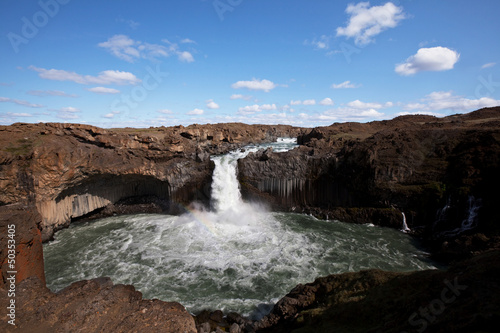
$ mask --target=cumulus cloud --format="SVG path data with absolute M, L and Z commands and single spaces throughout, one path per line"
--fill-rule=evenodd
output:
M 326 98 L 319 102 L 320 105 L 327 106 L 332 106 L 334 105 L 334 101 L 330 98 Z
M 195 61 L 194 58 L 190 52 L 186 51 L 181 51 L 183 52 L 177 52 L 178 56 L 178 58 L 180 61 L 190 63 Z
M 110 70 L 100 72 L 98 76 L 83 75 L 63 70 L 38 68 L 33 65 L 28 68 L 39 73 L 39 77 L 44 79 L 60 81 L 71 81 L 80 84 L 93 84 L 108 85 L 115 84 L 120 85 L 137 84 L 141 82 L 135 75 L 129 72 Z
M 27 101 L 17 99 L 13 99 L 5 97 L 0 97 L 0 102 L 11 103 L 16 104 L 22 106 L 33 108 L 41 108 L 45 106 L 38 104 L 34 104 Z
M 383 108 L 392 107 L 393 103 L 392 102 L 388 102 L 384 104 L 378 103 L 366 103 L 359 100 L 357 100 L 347 103 L 347 107 L 360 110 L 363 109 L 379 109 Z
M 370 2 L 363 2 L 356 4 L 349 4 L 345 12 L 350 15 L 349 21 L 346 27 L 338 27 L 336 31 L 338 36 L 345 36 L 348 38 L 355 38 L 355 43 L 359 45 L 364 45 L 373 41 L 373 37 L 390 28 L 396 27 L 406 16 L 403 12 L 403 8 L 397 6 L 390 2 L 387 3 L 381 6 L 374 6 L 370 7 Z
M 195 109 L 188 112 L 187 111 L 187 115 L 202 115 L 204 112 L 204 110 L 196 108 Z
M 148 59 L 153 60 L 162 57 L 168 57 L 173 54 L 177 55 L 179 60 L 185 62 L 193 62 L 194 58 L 190 52 L 180 50 L 178 45 L 167 40 L 162 41 L 167 45 L 157 44 L 153 44 L 145 42 L 133 40 L 128 35 L 114 35 L 105 42 L 98 43 L 98 46 L 105 49 L 116 57 L 131 63 L 138 59 Z M 181 42 L 187 43 L 189 39 L 185 39 Z
M 445 92 L 442 91 L 438 92 L 434 92 L 428 95 L 418 103 L 409 103 L 402 108 L 407 111 L 412 111 L 416 110 L 421 111 L 428 111 L 451 110 L 457 112 L 467 112 L 486 107 L 500 106 L 500 100 L 496 100 L 492 98 L 486 97 L 475 99 L 469 99 L 462 96 L 455 96 L 452 91 Z
M 87 89 L 88 91 L 99 94 L 116 94 L 120 93 L 120 91 L 116 89 L 103 87 L 93 87 L 95 88 L 91 88 Z
M 211 99 L 209 100 L 207 100 L 207 102 L 206 107 L 210 109 L 218 109 L 221 107 Z
M 234 94 L 230 96 L 230 99 L 233 100 L 240 99 L 244 100 L 248 100 L 252 99 L 252 96 L 239 94 Z
M 345 81 L 339 84 L 332 84 L 331 88 L 336 89 L 344 89 L 357 88 L 361 86 L 359 85 L 357 85 L 350 82 L 352 81 Z
M 261 80 L 254 79 L 250 81 L 239 81 L 235 83 L 230 86 L 234 89 L 240 89 L 245 88 L 251 90 L 259 90 L 263 91 L 268 92 L 272 90 L 277 87 L 277 85 L 271 81 L 265 79 Z
M 396 73 L 406 76 L 415 74 L 422 71 L 443 71 L 453 69 L 455 64 L 458 62 L 460 56 L 459 53 L 448 48 L 439 46 L 440 47 L 426 48 L 422 48 L 418 50 L 416 54 L 410 57 L 403 63 L 397 65 L 395 69 Z
M 239 108 L 238 113 L 240 115 L 249 115 L 264 111 L 277 110 L 277 108 L 275 104 L 270 104 L 258 105 L 256 104 L 254 105 L 242 107 Z
M 302 103 L 302 104 L 307 106 L 311 106 L 316 104 L 316 101 L 314 99 L 310 99 L 308 100 L 304 100 Z

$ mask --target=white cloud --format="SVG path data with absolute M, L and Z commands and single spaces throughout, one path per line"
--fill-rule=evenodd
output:
M 27 92 L 27 94 L 35 96 L 43 97 L 46 96 L 52 96 L 71 97 L 73 98 L 78 96 L 74 94 L 69 94 L 62 91 L 54 90 L 31 90 Z
M 50 111 L 54 111 L 57 112 L 56 117 L 58 118 L 67 120 L 72 119 L 77 119 L 80 117 L 76 114 L 82 111 L 81 110 L 77 108 L 73 107 L 62 107 L 64 108 L 56 109 L 50 109 Z
M 347 106 L 350 108 L 359 110 L 370 109 L 379 109 L 383 108 L 392 107 L 394 103 L 390 102 L 386 102 L 385 104 L 375 103 L 366 103 L 359 100 L 357 100 L 347 103 Z
M 218 109 L 221 107 L 211 99 L 207 101 L 206 107 L 210 109 Z
M 302 104 L 307 106 L 311 106 L 316 104 L 316 101 L 314 99 L 310 99 L 308 100 L 304 100 Z
M 450 91 L 446 92 L 440 91 L 442 92 L 433 92 L 422 99 L 420 103 L 409 103 L 402 108 L 407 111 L 419 110 L 420 111 L 428 111 L 451 110 L 457 112 L 467 112 L 486 107 L 500 106 L 500 100 L 496 100 L 488 97 L 484 97 L 477 99 L 468 99 L 461 96 L 456 96 Z
M 115 115 L 119 114 L 121 112 L 119 111 L 113 111 L 110 113 L 106 114 L 102 116 L 104 118 L 111 119 L 115 117 Z
M 93 84 L 108 85 L 115 84 L 119 85 L 136 84 L 142 82 L 134 74 L 127 72 L 108 70 L 100 72 L 98 76 L 82 75 L 76 73 L 63 70 L 51 69 L 38 68 L 34 66 L 30 66 L 29 69 L 33 70 L 39 73 L 39 76 L 44 79 L 60 81 L 71 81 L 80 84 Z
M 416 54 L 410 57 L 403 63 L 397 65 L 395 69 L 396 73 L 406 76 L 414 74 L 423 71 L 443 71 L 453 69 L 455 64 L 458 62 L 460 56 L 458 52 L 444 47 L 434 47 L 432 48 L 422 48 L 418 50 Z
M 45 106 L 38 104 L 34 104 L 23 100 L 13 99 L 5 97 L 0 97 L 0 102 L 12 103 L 23 106 L 33 108 L 41 108 Z
M 302 103 L 302 101 L 298 100 L 292 100 L 291 102 L 290 100 L 290 105 L 301 105 Z
M 275 104 L 268 104 L 260 105 L 254 104 L 256 105 L 241 107 L 239 108 L 238 113 L 240 115 L 249 115 L 264 111 L 277 110 L 277 108 Z
M 8 112 L 7 115 L 11 117 L 32 117 L 35 116 L 29 113 L 12 113 Z
M 332 84 L 331 88 L 336 89 L 344 89 L 357 88 L 361 86 L 359 85 L 357 85 L 350 82 L 352 81 L 345 81 L 339 84 Z
M 319 38 L 320 39 L 314 38 L 312 41 L 306 40 L 304 42 L 305 45 L 310 45 L 314 46 L 315 49 L 320 50 L 328 50 L 330 46 L 329 47 L 331 36 L 323 35 Z
M 187 115 L 202 115 L 204 112 L 204 110 L 196 108 L 195 109 L 188 112 L 187 111 Z
M 482 66 L 481 69 L 484 69 L 493 67 L 497 64 L 494 62 L 490 62 L 492 63 L 487 63 Z
M 237 99 L 248 100 L 252 99 L 252 96 L 245 95 L 239 94 L 235 94 L 231 95 L 230 99 L 233 100 Z
M 194 58 L 191 53 L 187 51 L 182 51 L 184 52 L 178 52 L 178 57 L 180 61 L 189 63 L 194 62 Z
M 173 114 L 173 111 L 172 111 L 168 109 L 163 109 L 156 111 L 163 114 Z
M 336 31 L 338 36 L 345 36 L 348 38 L 355 38 L 355 43 L 359 45 L 367 44 L 373 41 L 373 37 L 390 28 L 396 27 L 400 21 L 406 18 L 402 7 L 399 7 L 390 2 L 388 2 L 382 6 L 374 6 L 370 7 L 370 2 L 362 2 L 355 5 L 353 4 L 349 4 L 345 12 L 350 15 L 349 24 L 345 27 L 338 27 Z
M 334 101 L 330 98 L 326 98 L 319 102 L 320 105 L 327 106 L 332 106 L 334 105 Z
M 193 62 L 194 58 L 190 52 L 179 50 L 178 45 L 167 40 L 162 41 L 168 45 L 154 44 L 148 43 L 131 39 L 128 35 L 114 35 L 105 42 L 99 43 L 98 46 L 103 48 L 118 58 L 129 62 L 133 62 L 138 59 L 149 59 L 153 60 L 162 57 L 168 57 L 173 54 L 177 55 L 180 61 L 187 62 Z M 189 43 L 187 41 L 194 42 L 188 39 L 184 39 L 181 43 Z
M 277 87 L 278 86 L 274 83 L 270 81 L 265 79 L 263 80 L 258 80 L 254 78 L 252 81 L 239 81 L 235 83 L 230 86 L 234 89 L 238 89 L 245 88 L 251 90 L 261 90 L 267 92 Z
M 93 92 L 99 94 L 116 94 L 120 93 L 120 91 L 116 89 L 103 87 L 96 87 L 87 89 L 88 91 Z
M 187 43 L 188 44 L 196 44 L 196 42 L 188 38 L 186 38 L 182 40 L 179 42 L 185 44 Z

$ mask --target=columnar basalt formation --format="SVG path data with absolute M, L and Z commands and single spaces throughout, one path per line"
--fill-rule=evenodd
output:
M 387 121 L 374 122 L 365 124 L 349 123 L 314 129 L 298 138 L 301 147 L 287 153 L 257 152 L 239 161 L 239 175 L 244 196 L 249 199 L 270 202 L 275 209 L 289 210 L 314 214 L 320 217 L 360 223 L 371 223 L 398 228 L 402 228 L 403 212 L 411 228 L 423 227 L 429 237 L 454 236 L 462 231 L 475 228 L 481 232 L 499 231 L 495 209 L 500 199 L 499 191 L 500 177 L 498 170 L 500 159 L 500 108 L 490 108 L 477 111 L 469 114 L 438 118 L 430 116 L 406 116 Z

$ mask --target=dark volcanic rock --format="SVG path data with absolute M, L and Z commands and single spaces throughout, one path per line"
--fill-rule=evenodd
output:
M 109 278 L 100 278 L 88 281 L 82 281 L 74 283 L 56 294 L 47 289 L 37 278 L 30 278 L 17 285 L 15 327 L 2 320 L 0 326 L 1 332 L 132 332 L 147 332 L 196 333 L 195 323 L 192 317 L 183 306 L 177 303 L 154 300 L 143 300 L 141 292 L 135 291 L 134 286 L 120 285 L 114 285 Z M 0 289 L 0 304 L 7 304 L 8 300 L 6 290 Z M 0 313 L 3 318 L 7 318 L 6 307 L 2 306 Z
M 270 315 L 253 325 L 257 332 L 318 332 L 422 332 L 426 330 L 430 332 L 496 332 L 497 323 L 500 318 L 500 251 L 489 252 L 453 266 L 447 272 L 438 270 L 409 273 L 394 273 L 374 270 L 334 275 L 318 279 L 312 283 L 298 286 L 276 304 Z
M 429 116 L 403 116 L 392 120 L 360 124 L 355 123 L 335 124 L 328 127 L 316 128 L 298 138 L 301 147 L 286 153 L 266 153 L 264 157 L 252 154 L 238 163 L 240 181 L 244 198 L 270 203 L 276 209 L 310 213 L 322 218 L 337 219 L 348 222 L 371 223 L 398 228 L 402 227 L 402 212 L 406 215 L 408 225 L 412 228 L 422 227 L 428 237 L 438 239 L 448 238 L 468 229 L 477 227 L 478 231 L 498 234 L 500 230 L 495 211 L 500 198 L 499 189 L 500 183 L 500 108 L 489 108 L 468 114 L 437 118 Z

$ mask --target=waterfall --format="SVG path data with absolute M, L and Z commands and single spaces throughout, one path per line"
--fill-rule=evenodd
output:
M 469 205 L 467 218 L 462 221 L 462 226 L 461 224 L 460 232 L 466 231 L 475 228 L 477 225 L 476 217 L 480 208 L 481 200 L 477 199 L 473 196 L 469 196 L 468 201 Z
M 451 199 L 449 196 L 444 207 L 438 210 L 436 214 L 436 218 L 433 225 L 433 230 L 435 230 L 435 229 L 439 223 L 446 220 L 446 216 L 448 211 L 451 206 Z
M 481 199 L 477 199 L 473 196 L 469 196 L 468 201 L 467 217 L 464 219 L 459 227 L 449 231 L 442 232 L 441 235 L 448 237 L 456 236 L 466 231 L 473 229 L 477 227 L 477 218 L 478 212 L 481 207 Z
M 211 194 L 212 201 L 211 203 L 212 209 L 216 212 L 222 212 L 230 210 L 238 211 L 243 203 L 238 181 L 237 176 L 237 163 L 238 159 L 246 157 L 249 153 L 256 152 L 260 149 L 266 149 L 270 147 L 275 152 L 285 152 L 297 146 L 296 142 L 296 138 L 278 138 L 277 142 L 273 143 L 256 146 L 248 146 L 243 150 L 234 151 L 224 155 L 210 157 L 215 164 L 215 168 L 213 172 Z
M 401 231 L 405 233 L 407 233 L 411 231 L 412 230 L 408 227 L 405 214 L 406 213 L 402 212 L 403 221 L 402 223 L 402 227 Z
M 233 153 L 222 156 L 218 156 L 211 159 L 215 162 L 215 168 L 213 172 L 213 176 L 211 193 L 212 199 L 212 207 L 215 211 L 220 212 L 230 209 L 236 209 L 242 200 L 237 177 L 237 166 L 238 154 Z

